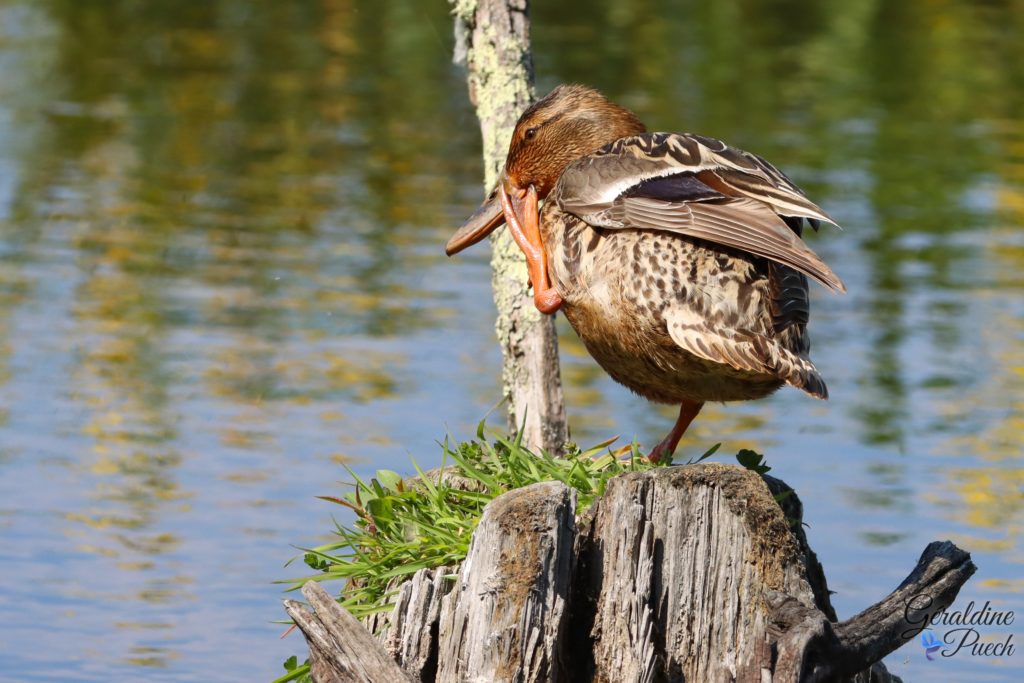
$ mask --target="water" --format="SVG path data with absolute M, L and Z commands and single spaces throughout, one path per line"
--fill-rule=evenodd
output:
M 269 680 L 302 644 L 294 635 L 280 641 L 280 580 L 303 572 L 283 564 L 302 546 L 324 541 L 336 509 L 313 496 L 337 492 L 344 462 L 363 474 L 380 466 L 409 472 L 409 456 L 431 465 L 446 431 L 464 438 L 498 398 L 498 366 L 485 246 L 449 261 L 441 245 L 481 197 L 479 143 L 461 72 L 450 65 L 450 23 L 444 2 L 172 2 L 0 0 L 0 543 L 3 678 L 47 681 L 168 680 Z M 542 92 L 562 81 L 587 81 L 636 110 L 651 128 L 699 131 L 761 153 L 781 166 L 845 226 L 810 239 L 850 287 L 845 297 L 814 291 L 813 354 L 833 393 L 827 404 L 787 390 L 765 402 L 707 409 L 684 444 L 684 456 L 724 440 L 723 454 L 754 444 L 804 499 L 811 541 L 827 570 L 839 615 L 847 618 L 895 588 L 929 540 L 950 538 L 971 551 L 980 570 L 958 599 L 1024 611 L 1021 431 L 1024 426 L 1024 42 L 1024 12 L 1018 4 L 850 2 L 569 2 L 535 8 L 534 55 Z M 616 434 L 653 444 L 671 424 L 672 411 L 653 408 L 610 382 L 565 329 L 562 350 L 573 436 L 585 444 Z M 996 660 L 964 654 L 930 663 L 915 642 L 888 658 L 891 669 L 911 680 L 943 675 L 972 680 L 1019 680 L 1024 653 Z M 1022 637 L 1010 627 L 983 630 L 983 638 Z

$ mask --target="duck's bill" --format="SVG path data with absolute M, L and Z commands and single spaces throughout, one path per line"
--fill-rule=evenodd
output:
M 451 256 L 479 242 L 505 222 L 504 216 L 497 188 L 496 188 L 481 205 L 447 242 L 446 247 L 446 255 Z

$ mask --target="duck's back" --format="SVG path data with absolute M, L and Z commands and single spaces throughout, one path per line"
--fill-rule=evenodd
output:
M 562 211 L 555 201 L 545 205 L 541 222 L 553 282 L 562 298 L 565 315 L 598 363 L 617 381 L 650 400 L 662 402 L 744 400 L 761 398 L 787 382 L 823 399 L 828 394 L 825 384 L 807 357 L 810 345 L 807 335 L 808 303 L 807 278 L 793 269 L 744 252 L 675 233 L 645 229 L 607 229 L 591 226 L 575 215 Z

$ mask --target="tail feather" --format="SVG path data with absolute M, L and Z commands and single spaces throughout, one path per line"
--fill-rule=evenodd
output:
M 828 400 L 828 392 L 827 385 L 814 364 L 807 358 L 792 352 L 775 342 L 764 337 L 759 337 L 763 342 L 761 352 L 767 364 L 778 376 L 789 384 L 804 391 L 810 395 L 823 400 Z

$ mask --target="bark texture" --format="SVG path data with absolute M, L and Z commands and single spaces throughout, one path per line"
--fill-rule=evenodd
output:
M 412 678 L 378 646 L 369 632 L 331 597 L 318 583 L 310 581 L 303 586 L 302 592 L 315 612 L 308 612 L 302 604 L 291 600 L 284 601 L 285 610 L 305 635 L 310 649 L 311 676 L 318 683 L 375 683 L 379 681 L 389 681 L 393 683 L 411 682 Z
M 525 260 L 506 229 L 500 228 L 492 234 L 492 283 L 498 315 L 496 329 L 503 352 L 503 388 L 507 399 L 510 430 L 517 430 L 524 424 L 524 442 L 558 453 L 569 439 L 561 382 L 554 317 L 540 314 L 535 308 L 528 288 Z M 452 0 L 455 17 L 456 61 L 466 65 L 469 96 L 476 109 L 482 135 L 486 191 L 495 186 L 505 159 L 512 131 L 520 114 L 533 100 L 533 73 L 527 0 Z
M 487 508 L 474 535 L 453 596 L 442 611 L 439 630 L 440 651 L 438 681 L 512 681 L 541 683 L 560 680 L 557 662 L 570 586 L 575 528 L 576 493 L 559 482 L 535 484 L 494 500 Z
M 837 622 L 823 573 L 800 528 L 800 500 L 781 482 L 732 465 L 700 464 L 618 476 L 586 515 L 577 520 L 574 493 L 560 483 L 538 484 L 504 494 L 489 504 L 454 582 L 448 569 L 420 571 L 400 588 L 394 611 L 371 622 L 377 655 L 398 663 L 410 680 L 449 683 L 471 681 L 604 681 L 622 683 L 657 681 L 739 681 L 745 683 L 796 683 L 804 681 L 854 681 L 860 683 L 896 681 L 879 661 L 920 631 L 921 618 L 906 608 L 914 596 L 927 596 L 930 611 L 948 606 L 975 569 L 969 555 L 948 541 L 929 544 L 910 575 L 887 597 L 847 621 Z M 341 648 L 341 642 L 359 642 L 359 662 L 368 658 L 366 640 L 351 635 L 352 620 L 339 619 L 318 595 L 315 618 L 295 603 L 285 603 L 310 642 L 315 681 L 401 681 L 394 672 L 368 678 L 349 660 L 354 647 Z M 328 623 L 318 627 L 321 610 L 328 611 Z

